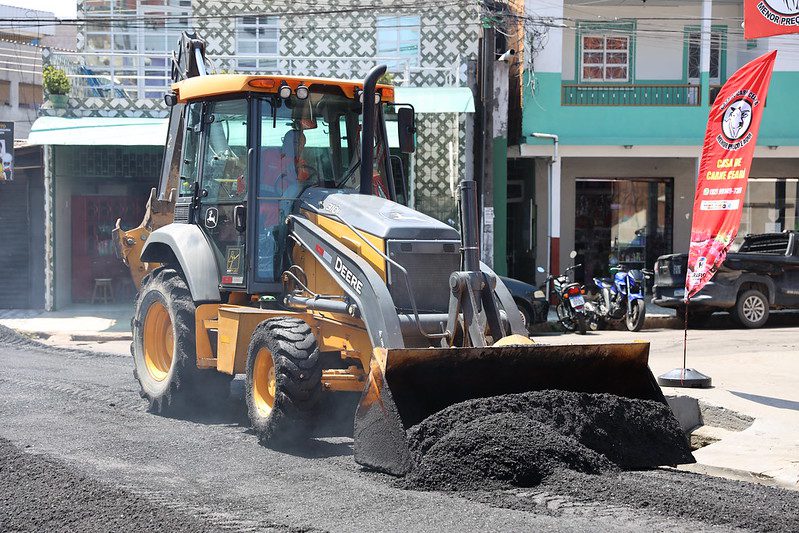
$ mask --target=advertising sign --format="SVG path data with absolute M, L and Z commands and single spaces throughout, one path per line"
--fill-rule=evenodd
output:
M 799 32 L 799 1 L 795 0 L 744 0 L 744 39 L 751 39 Z
M 11 181 L 13 178 L 13 163 L 14 141 L 14 122 L 0 122 L 0 160 L 2 163 L 2 173 L 0 173 L 0 181 Z
M 705 137 L 694 203 L 685 297 L 686 302 L 700 290 L 712 277 L 725 258 L 729 247 L 737 235 L 744 203 L 749 172 L 755 148 L 758 131 L 777 51 L 772 51 L 743 66 L 724 84 L 711 107 Z

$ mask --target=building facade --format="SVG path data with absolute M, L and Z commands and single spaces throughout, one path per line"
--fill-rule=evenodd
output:
M 529 223 L 516 224 L 515 253 L 521 260 L 510 259 L 512 276 L 533 279 L 532 262 L 561 269 L 570 264 L 569 252 L 576 249 L 585 280 L 607 273 L 609 267 L 620 263 L 635 268 L 651 268 L 659 254 L 687 252 L 696 179 L 709 108 L 719 87 L 741 66 L 775 47 L 779 51 L 761 126 L 739 235 L 798 228 L 799 133 L 795 125 L 798 116 L 791 103 L 799 74 L 799 36 L 787 36 L 746 42 L 743 38 L 741 2 L 687 0 L 633 4 L 611 1 L 600 4 L 578 0 L 527 0 L 526 13 L 533 22 L 527 39 L 536 49 L 530 56 L 523 81 L 523 109 L 520 135 L 510 152 L 508 187 L 517 203 L 509 203 L 509 216 Z M 557 135 L 558 158 L 553 161 L 553 138 L 539 134 Z
M 91 298 L 91 283 L 102 271 L 110 271 L 110 231 L 118 215 L 95 205 L 144 205 L 149 187 L 155 186 L 165 135 L 142 135 L 141 128 L 157 128 L 167 113 L 162 99 L 170 84 L 170 56 L 183 30 L 195 30 L 207 43 L 207 54 L 213 72 L 302 75 L 361 79 L 376 63 L 388 64 L 391 81 L 397 86 L 397 99 L 411 102 L 417 110 L 417 152 L 406 160 L 409 202 L 419 210 L 456 226 L 457 222 L 456 186 L 462 177 L 473 175 L 473 104 L 474 76 L 483 9 L 477 1 L 433 1 L 423 5 L 406 1 L 356 3 L 328 0 L 301 7 L 285 0 L 232 3 L 216 0 L 83 0 L 78 2 L 79 25 L 75 53 L 47 48 L 43 53 L 44 63 L 63 69 L 73 84 L 67 105 L 62 107 L 47 103 L 41 111 L 41 122 L 33 129 L 37 144 L 45 145 L 50 228 L 46 241 L 48 251 L 48 306 L 54 308 Z M 123 271 L 113 273 L 116 293 L 130 293 Z M 121 131 L 121 120 L 142 142 L 133 146 Z M 122 225 L 137 225 L 135 209 L 126 211 Z M 111 135 L 97 135 L 97 127 L 111 128 Z M 86 138 L 101 144 L 86 145 Z M 65 138 L 63 131 L 75 132 Z

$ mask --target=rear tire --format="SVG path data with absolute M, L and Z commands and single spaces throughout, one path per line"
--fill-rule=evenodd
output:
M 765 295 L 757 289 L 750 289 L 740 294 L 737 299 L 735 308 L 731 311 L 734 321 L 746 328 L 752 329 L 762 327 L 768 319 L 769 313 L 769 303 Z
M 215 407 L 228 396 L 232 376 L 219 373 L 212 369 L 197 369 L 195 343 L 195 306 L 186 283 L 176 270 L 163 267 L 155 270 L 143 279 L 137 298 L 132 326 L 133 339 L 131 349 L 134 365 L 134 376 L 141 386 L 140 395 L 148 400 L 150 412 L 169 416 L 184 415 L 190 407 Z
M 587 327 L 586 322 L 586 318 L 584 314 L 577 314 L 574 321 L 576 326 L 576 333 L 582 335 L 586 334 Z
M 575 332 L 576 326 L 572 320 L 568 315 L 568 312 L 562 303 L 556 306 L 556 313 L 558 317 L 560 323 L 563 328 L 567 332 Z
M 311 437 L 321 405 L 322 386 L 321 382 L 322 368 L 316 339 L 307 323 L 300 319 L 284 317 L 266 320 L 257 326 L 249 343 L 246 371 L 246 398 L 250 422 L 262 443 L 275 447 L 283 447 Z
M 625 313 L 625 320 L 628 331 L 637 332 L 642 329 L 645 321 L 645 305 L 644 301 L 640 299 L 637 299 L 630 302 L 633 307 L 629 312 Z

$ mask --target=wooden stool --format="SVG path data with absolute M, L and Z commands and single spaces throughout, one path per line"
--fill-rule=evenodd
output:
M 95 304 L 98 300 L 105 304 L 114 301 L 112 279 L 108 278 L 96 278 L 94 281 L 94 286 L 92 300 L 92 304 Z

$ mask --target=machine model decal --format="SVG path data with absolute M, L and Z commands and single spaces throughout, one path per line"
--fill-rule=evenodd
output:
M 336 272 L 360 295 L 362 293 L 363 283 L 362 281 L 358 279 L 356 275 L 344 265 L 342 259 L 337 256 L 336 258 L 334 267 Z
M 218 212 L 217 208 L 213 207 L 209 207 L 206 212 L 205 217 L 205 221 L 204 221 L 206 228 L 211 229 L 216 228 L 218 221 Z
M 332 256 L 321 246 L 317 244 L 315 247 L 316 251 L 321 257 L 327 261 L 327 262 L 332 264 Z
M 243 246 L 228 246 L 226 249 L 226 274 L 231 275 L 241 274 L 241 261 Z

